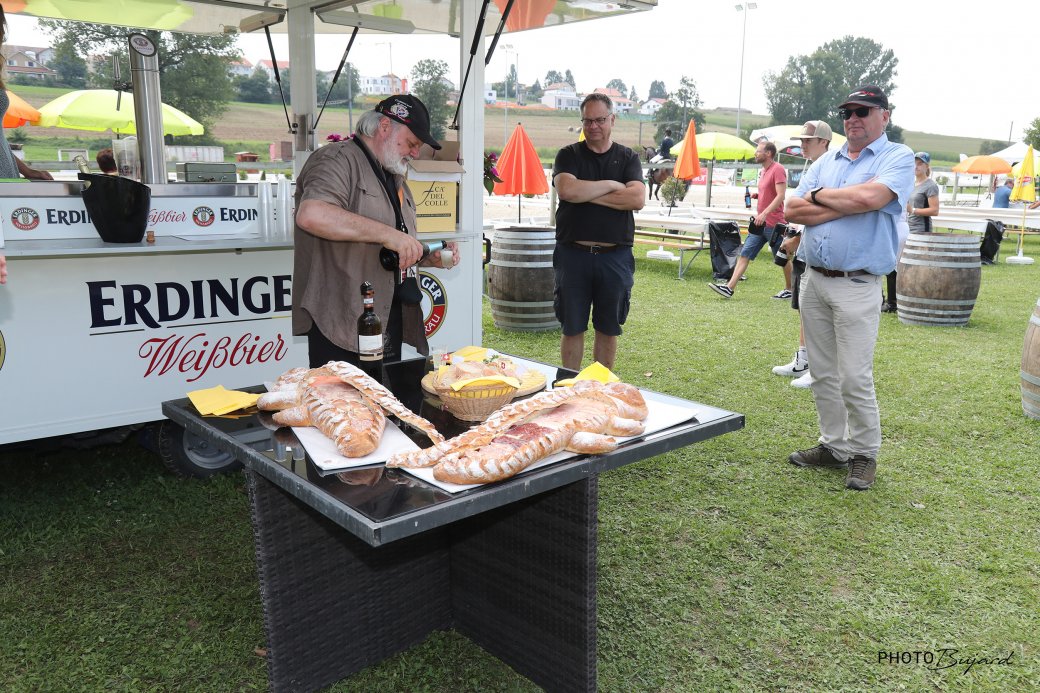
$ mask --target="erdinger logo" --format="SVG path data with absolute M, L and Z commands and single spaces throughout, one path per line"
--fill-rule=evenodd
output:
M 207 206 L 201 206 L 194 209 L 192 215 L 193 222 L 198 226 L 203 227 L 207 227 L 214 223 L 215 215 L 213 209 Z
M 424 325 L 426 338 L 430 337 L 438 331 L 442 325 L 446 315 L 447 307 L 446 292 L 443 286 L 436 277 L 425 272 L 419 272 L 419 284 L 422 291 L 429 300 L 429 311 L 424 310 Z M 426 302 L 424 299 L 424 308 Z
M 6 347 L 4 338 L 2 332 L 0 332 L 0 370 L 2 370 L 5 361 L 6 355 Z
M 11 219 L 14 226 L 20 230 L 27 231 L 35 229 L 40 224 L 40 218 L 38 213 L 34 209 L 27 207 L 21 207 L 16 209 L 12 212 Z

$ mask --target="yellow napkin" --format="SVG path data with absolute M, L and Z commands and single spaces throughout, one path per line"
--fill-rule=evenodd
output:
M 451 384 L 451 388 L 456 392 L 468 385 L 485 385 L 503 383 L 515 388 L 519 389 L 520 385 L 520 381 L 516 377 L 500 376 L 483 376 L 457 381 Z
M 221 415 L 239 409 L 243 409 L 255 405 L 259 395 L 233 390 L 226 390 L 221 384 L 216 387 L 189 392 L 188 397 L 201 415 Z
M 602 383 L 619 382 L 620 378 L 598 362 L 595 362 L 584 369 L 574 378 L 563 379 L 556 382 L 556 386 L 570 386 L 579 381 L 586 380 L 596 380 Z
M 482 347 L 472 346 L 467 346 L 455 351 L 452 356 L 461 358 L 465 361 L 477 361 L 482 360 L 487 357 L 488 349 Z

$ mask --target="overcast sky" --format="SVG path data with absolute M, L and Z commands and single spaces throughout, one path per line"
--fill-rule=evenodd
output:
M 895 106 L 894 123 L 911 130 L 992 139 L 1021 139 L 1023 128 L 1040 115 L 1040 94 L 1036 72 L 1040 2 L 979 4 L 958 0 L 939 2 L 881 0 L 860 4 L 797 0 L 757 0 L 757 9 L 747 12 L 743 88 L 739 88 L 744 13 L 735 9 L 736 2 L 719 0 L 659 0 L 658 7 L 645 13 L 505 35 L 487 71 L 488 82 L 501 80 L 514 60 L 518 64 L 520 81 L 528 85 L 551 69 L 572 71 L 579 91 L 589 91 L 618 77 L 645 99 L 652 79 L 662 80 L 669 91 L 676 89 L 682 76 L 693 78 L 706 108 L 741 105 L 757 113 L 767 113 L 763 77 L 769 71 L 780 71 L 790 56 L 809 53 L 822 44 L 847 35 L 869 38 L 894 51 L 899 61 L 895 92 L 889 96 Z M 349 58 L 364 75 L 380 74 L 390 70 L 407 77 L 416 61 L 426 57 L 442 58 L 460 74 L 458 41 L 445 37 L 359 35 Z M 345 47 L 346 35 L 317 36 L 317 65 L 323 69 L 335 69 Z M 240 38 L 240 49 L 252 62 L 269 56 L 263 34 Z M 9 15 L 12 43 L 29 44 L 34 20 Z M 284 36 L 274 35 L 278 59 L 289 57 Z M 513 45 L 515 52 L 502 50 L 502 44 Z

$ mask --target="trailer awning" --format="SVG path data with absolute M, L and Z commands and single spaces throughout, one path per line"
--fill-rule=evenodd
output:
M 269 25 L 273 32 L 286 32 L 285 13 L 291 9 L 304 8 L 313 12 L 316 33 L 344 33 L 359 25 L 364 32 L 414 33 L 459 35 L 461 19 L 457 11 L 457 3 L 437 0 L 264 0 L 82 0 L 21 0 L 7 11 L 13 14 L 141 28 L 210 34 L 248 32 Z M 516 0 L 505 31 L 509 33 L 649 10 L 657 5 L 657 0 L 620 0 L 613 2 L 594 0 Z M 505 4 L 497 0 L 489 6 L 485 34 L 493 33 Z

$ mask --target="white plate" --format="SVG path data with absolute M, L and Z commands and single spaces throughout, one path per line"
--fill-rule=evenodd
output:
M 332 440 L 313 427 L 293 427 L 293 431 L 304 447 L 316 466 L 325 471 L 333 471 L 384 463 L 391 455 L 418 449 L 418 445 L 402 433 L 396 425 L 388 420 L 379 445 L 376 450 L 366 456 L 357 458 L 348 458 L 340 454 Z

